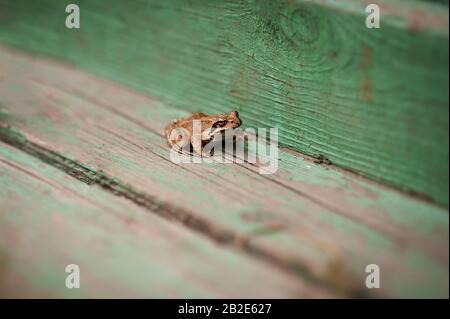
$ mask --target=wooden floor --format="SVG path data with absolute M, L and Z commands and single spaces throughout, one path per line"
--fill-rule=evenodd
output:
M 256 164 L 173 164 L 169 158 L 169 151 L 162 133 L 166 123 L 189 113 L 63 64 L 0 47 L 0 297 L 277 297 L 300 298 L 336 297 L 448 297 L 449 268 L 449 220 L 448 209 L 375 183 L 330 165 L 318 164 L 301 154 L 280 149 L 278 173 L 271 175 L 260 175 Z M 81 289 L 65 288 L 65 266 L 78 263 L 81 274 Z M 381 272 L 381 288 L 366 289 L 367 264 L 378 264 Z

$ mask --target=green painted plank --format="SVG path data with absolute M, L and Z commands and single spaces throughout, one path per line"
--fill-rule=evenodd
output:
M 49 1 L 0 1 L 0 41 L 14 46 L 60 58 L 96 73 L 123 83 L 154 96 L 170 105 L 193 111 L 220 112 L 235 108 L 239 110 L 246 126 L 279 127 L 281 144 L 313 156 L 323 155 L 336 164 L 377 180 L 414 192 L 425 194 L 440 203 L 448 205 L 449 182 L 448 157 L 448 6 L 422 1 L 374 1 L 382 7 L 382 28 L 369 30 L 365 26 L 365 0 L 336 1 L 332 0 L 260 1 L 244 0 L 222 1 L 136 1 L 132 3 L 121 1 L 79 1 L 82 12 L 82 27 L 78 31 L 64 28 L 64 8 L 68 1 Z
M 282 297 L 288 298 L 333 297 L 330 293 L 243 254 L 215 244 L 177 225 L 168 222 L 132 203 L 95 187 L 86 185 L 37 159 L 0 142 L 0 296 L 5 297 L 56 297 L 60 298 L 99 297 L 179 298 Z M 68 264 L 79 264 L 81 279 L 81 289 L 66 289 L 65 284 L 65 269 Z
M 272 262 L 293 267 L 300 266 L 316 279 L 327 281 L 350 277 L 350 283 L 360 287 L 364 284 L 364 267 L 369 263 L 378 263 L 383 270 L 384 285 L 380 293 L 389 296 L 446 296 L 448 292 L 448 211 L 363 180 L 348 173 L 326 168 L 298 158 L 298 154 L 280 153 L 280 171 L 272 178 L 263 177 L 246 165 L 175 165 L 168 161 L 168 150 L 162 135 L 162 128 L 166 122 L 183 114 L 152 99 L 129 91 L 121 87 L 53 62 L 20 55 L 16 52 L 0 50 L 1 67 L 5 75 L 1 80 L 0 95 L 7 123 L 21 130 L 30 141 L 51 149 L 83 163 L 95 170 L 100 169 L 137 189 L 188 210 L 194 215 L 210 220 L 246 237 L 246 246 L 266 254 Z M 318 202 L 326 196 L 329 202 Z

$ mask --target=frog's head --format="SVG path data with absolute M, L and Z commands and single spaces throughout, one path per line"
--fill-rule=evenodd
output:
M 206 127 L 203 129 L 202 136 L 202 140 L 210 140 L 215 134 L 219 133 L 223 133 L 227 130 L 236 128 L 240 127 L 242 123 L 240 119 L 237 111 L 233 111 L 231 112 L 212 116 L 208 116 L 205 122 Z

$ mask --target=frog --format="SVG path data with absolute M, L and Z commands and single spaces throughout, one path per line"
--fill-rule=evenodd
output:
M 241 126 L 242 122 L 237 111 L 234 110 L 228 113 L 209 115 L 199 112 L 194 113 L 188 117 L 176 120 L 168 124 L 165 128 L 165 135 L 168 145 L 176 150 L 180 153 L 188 154 L 192 154 L 191 150 L 193 150 L 194 155 L 201 157 L 206 156 L 203 153 L 203 149 L 205 145 L 214 139 L 217 134 L 225 134 L 226 130 L 231 130 Z M 185 152 L 187 148 L 190 152 Z M 198 126 L 194 127 L 196 122 Z

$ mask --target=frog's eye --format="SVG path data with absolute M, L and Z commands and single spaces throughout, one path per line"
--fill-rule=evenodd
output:
M 226 125 L 227 123 L 227 121 L 225 120 L 220 120 L 216 122 L 213 125 L 214 128 L 222 127 Z

